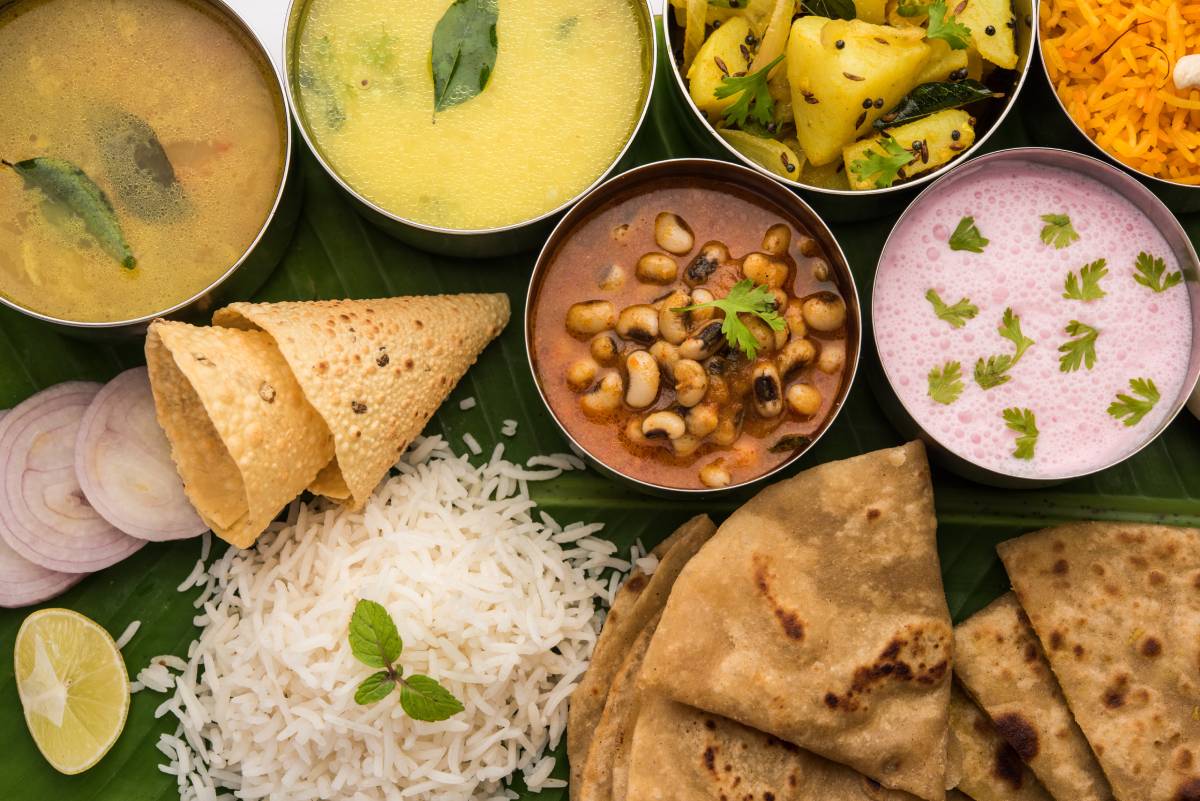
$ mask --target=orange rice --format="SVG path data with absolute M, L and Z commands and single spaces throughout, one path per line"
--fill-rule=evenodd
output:
M 1178 91 L 1170 75 L 1178 58 L 1200 50 L 1200 0 L 1044 0 L 1040 12 L 1043 56 L 1056 91 L 1073 119 L 1100 146 L 1124 164 L 1148 174 L 1179 183 L 1200 185 L 1200 90 Z M 1126 31 L 1124 36 L 1093 65 L 1092 59 Z

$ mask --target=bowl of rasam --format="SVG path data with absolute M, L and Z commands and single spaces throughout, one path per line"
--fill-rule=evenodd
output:
M 278 260 L 294 226 L 298 207 L 296 195 L 284 192 L 291 159 L 291 141 L 282 84 L 261 43 L 233 11 L 217 0 L 112 0 L 101 5 L 78 0 L 14 0 L 0 5 L 0 172 L 0 301 L 29 315 L 80 332 L 134 333 L 156 316 L 199 314 L 228 297 L 252 292 Z
M 490 256 L 539 246 L 557 215 L 618 167 L 647 112 L 656 59 L 652 18 L 644 0 L 458 0 L 400 5 L 392 0 L 293 0 L 286 35 L 286 84 L 301 131 L 327 172 L 340 184 L 367 219 L 398 238 L 426 250 L 459 256 Z

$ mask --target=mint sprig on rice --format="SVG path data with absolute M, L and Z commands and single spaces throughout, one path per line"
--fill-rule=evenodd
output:
M 402 668 L 396 664 L 403 650 L 403 643 L 394 621 L 382 605 L 368 600 L 358 600 L 350 622 L 348 637 L 352 652 L 358 660 L 369 667 L 383 668 L 364 679 L 355 690 L 355 701 L 361 705 L 371 704 L 386 698 L 399 685 L 401 707 L 410 718 L 421 721 L 442 721 L 464 710 L 462 703 L 435 680 L 425 675 L 413 674 L 404 678 Z

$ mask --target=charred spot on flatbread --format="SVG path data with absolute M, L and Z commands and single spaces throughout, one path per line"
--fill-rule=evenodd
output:
M 1023 760 L 1028 762 L 1036 758 L 1039 752 L 1039 739 L 1036 731 L 1027 719 L 1016 713 L 1008 713 L 997 717 L 994 721 L 996 728 L 1004 739 Z
M 824 702 L 827 707 L 847 711 L 857 711 L 866 703 L 866 699 L 880 684 L 913 682 L 923 685 L 934 685 L 945 679 L 949 670 L 949 629 L 937 624 L 927 625 L 910 624 L 905 627 L 904 633 L 893 638 L 872 664 L 857 667 L 848 687 L 839 694 L 833 691 L 826 692 Z
M 1200 777 L 1190 779 L 1178 786 L 1174 796 L 1174 801 L 1200 801 Z
M 1023 786 L 1025 775 L 1025 766 L 1017 752 L 1007 743 L 1001 743 L 996 746 L 994 757 L 993 776 L 999 781 L 1013 790 L 1019 790 Z
M 791 640 L 800 641 L 804 639 L 804 625 L 797 612 L 787 608 L 781 604 L 772 591 L 771 586 L 774 579 L 767 557 L 757 553 L 752 556 L 752 561 L 754 572 L 754 585 L 758 592 L 770 607 L 773 615 L 779 623 L 786 637 Z
M 1103 693 L 1102 700 L 1104 706 L 1110 709 L 1118 709 L 1125 705 L 1129 690 L 1129 676 L 1121 674 L 1116 676 Z

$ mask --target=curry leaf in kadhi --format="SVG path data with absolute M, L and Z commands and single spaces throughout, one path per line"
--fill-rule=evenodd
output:
M 485 89 L 495 66 L 498 48 L 497 32 L 498 0 L 455 0 L 439 21 L 433 33 L 431 63 L 434 85 L 435 113 L 472 99 Z

